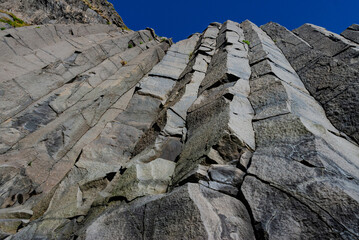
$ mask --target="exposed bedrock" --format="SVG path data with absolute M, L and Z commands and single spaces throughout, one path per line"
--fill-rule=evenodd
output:
M 359 144 L 359 114 L 357 110 L 359 107 L 359 72 L 357 66 L 351 66 L 350 62 L 344 60 L 337 57 L 332 53 L 328 54 L 328 51 L 333 51 L 333 45 L 337 44 L 339 45 L 348 42 L 342 37 L 336 35 L 331 36 L 328 32 L 319 27 L 316 33 L 312 37 L 317 36 L 317 41 L 322 42 L 320 46 L 315 42 L 310 39 L 302 39 L 303 33 L 298 36 L 276 23 L 268 23 L 261 28 L 272 38 L 301 78 L 307 89 L 311 94 L 321 105 L 324 109 L 328 118 L 335 127 L 344 133 L 354 141 Z M 304 28 L 317 29 L 311 26 Z
M 358 88 L 356 25 L 351 26 L 340 36 L 319 27 L 307 24 L 292 33 L 276 23 L 268 23 L 260 28 L 249 21 L 241 23 L 227 21 L 222 24 L 213 22 L 201 33 L 197 33 L 175 44 L 169 39 L 159 39 L 152 29 L 125 32 L 106 24 L 43 25 L 39 28 L 31 26 L 0 31 L 0 209 L 0 239 L 289 239 L 359 239 L 359 205 Z
M 341 34 L 341 35 L 350 40 L 358 44 L 359 44 L 359 25 L 357 24 L 353 24 L 344 31 Z
M 251 163 L 241 189 L 242 193 L 252 210 L 256 228 L 270 239 L 307 238 L 316 238 L 325 239 L 336 238 L 353 239 L 358 236 L 357 220 L 358 222 L 358 188 L 354 187 L 358 182 L 358 147 L 341 136 L 326 117 L 323 109 L 308 92 L 294 70 L 276 45 L 260 28 L 249 22 L 241 23 L 246 37 L 251 43 L 249 54 L 250 58 L 265 52 L 261 60 L 251 65 L 252 69 L 250 101 L 255 111 L 253 126 L 256 134 L 256 150 L 252 156 Z M 267 114 L 262 117 L 263 111 Z M 346 203 L 344 208 L 341 203 Z
M 106 0 L 28 0 L 24 1 L 20 0 L 0 0 L 0 10 L 3 10 L 11 12 L 21 19 L 30 24 L 38 25 L 43 24 L 65 24 L 88 23 L 112 24 L 125 29 L 126 27 L 122 19 L 116 11 L 111 3 Z

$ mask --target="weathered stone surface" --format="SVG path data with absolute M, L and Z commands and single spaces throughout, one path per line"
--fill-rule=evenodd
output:
M 143 95 L 140 89 L 133 95 L 134 88 L 126 101 L 128 104 L 123 105 L 123 100 L 112 105 L 113 108 L 118 108 L 123 110 L 114 120 L 113 122 L 108 123 L 98 138 L 83 148 L 83 152 L 76 166 L 86 169 L 88 173 L 84 179 L 84 181 L 92 181 L 105 176 L 109 173 L 116 172 L 124 166 L 130 158 L 133 151 L 136 145 L 143 135 L 144 131 L 148 130 L 152 123 L 155 119 L 160 109 L 161 101 L 155 96 L 158 92 L 157 89 L 147 88 L 148 94 Z M 159 79 L 155 77 L 145 77 L 139 82 L 139 86 L 144 85 L 148 82 L 148 78 Z M 111 79 L 117 80 L 116 76 Z
M 236 165 L 223 165 L 213 164 L 208 170 L 208 176 L 209 180 L 204 177 L 200 177 L 199 183 L 207 187 L 226 194 L 233 196 L 238 196 L 238 187 L 242 184 L 244 176 L 245 176 L 245 172 L 237 168 Z M 193 177 L 195 176 L 190 176 Z
M 122 121 L 129 124 L 121 127 L 121 122 L 117 122 L 119 126 L 121 147 L 115 152 L 108 148 L 112 152 L 106 152 L 104 147 L 100 154 L 93 149 L 89 152 L 86 147 L 95 141 L 110 121 L 114 121 L 119 114 L 124 111 L 132 98 L 135 85 L 160 61 L 168 47 L 168 43 L 155 41 L 148 43 L 149 39 L 142 39 L 141 35 L 153 34 L 148 30 L 137 33 L 124 34 L 115 32 L 111 33 L 106 25 L 102 29 L 86 25 L 82 27 L 75 25 L 70 26 L 56 25 L 52 29 L 57 34 L 53 36 L 49 27 L 43 33 L 47 36 L 43 42 L 30 39 L 36 28 L 29 27 L 21 31 L 16 31 L 15 39 L 22 39 L 31 46 L 30 51 L 36 52 L 38 47 L 58 58 L 43 58 L 35 70 L 30 68 L 19 74 L 12 80 L 5 80 L 9 75 L 3 75 L 1 81 L 3 88 L 0 100 L 1 116 L 0 167 L 1 171 L 0 206 L 14 212 L 18 206 L 24 205 L 29 210 L 33 210 L 36 218 L 44 214 L 44 219 L 58 218 L 57 223 L 47 220 L 40 224 L 37 230 L 48 236 L 54 228 L 64 224 L 69 227 L 72 222 L 66 219 L 86 215 L 98 193 L 107 186 L 108 180 L 101 181 L 108 173 L 118 171 L 131 154 L 131 148 L 141 136 L 142 131 L 136 128 L 130 129 L 130 120 L 124 117 Z M 30 221 L 19 216 L 12 219 L 1 217 L 0 231 L 11 235 Z M 77 35 L 85 35 L 87 44 L 75 44 Z M 144 49 L 137 47 L 128 50 L 129 40 L 138 45 L 143 41 Z M 103 161 L 104 158 L 121 157 L 122 161 Z M 94 156 L 104 156 L 98 161 L 91 161 Z M 137 106 L 130 105 L 127 116 L 131 115 L 131 106 L 136 110 Z M 160 106 L 160 100 L 154 99 L 156 107 Z M 123 147 L 121 143 L 127 139 L 128 145 Z M 12 58 L 21 57 L 12 52 Z M 69 34 L 69 30 L 76 31 L 73 35 Z M 82 171 L 77 171 L 76 162 Z M 71 39 L 71 43 L 60 39 Z M 111 126 L 108 134 L 114 130 Z M 123 65 L 121 61 L 129 61 Z
M 152 96 L 161 100 L 162 104 L 164 104 L 168 96 L 170 91 L 171 91 L 175 84 L 175 81 L 172 80 L 167 78 L 155 77 L 147 77 L 139 86 L 140 90 L 138 92 L 139 94 Z
M 255 225 L 258 232 L 263 232 L 262 236 L 268 239 L 285 239 L 289 237 L 295 239 L 300 239 L 304 237 L 325 239 L 340 238 L 339 234 L 335 234 L 332 230 L 328 230 L 326 223 L 315 213 L 311 210 L 309 206 L 298 201 L 293 197 L 280 190 L 253 177 L 249 176 L 245 178 L 245 180 L 242 191 L 250 206 L 253 211 L 254 220 L 259 223 Z
M 359 208 L 357 190 L 352 186 L 356 184 L 358 177 L 358 147 L 352 143 L 339 136 L 339 133 L 326 118 L 324 111 L 316 101 L 306 92 L 299 91 L 296 86 L 290 85 L 274 72 L 259 76 L 253 75 L 250 81 L 251 89 L 255 90 L 249 97 L 256 114 L 260 115 L 267 111 L 267 115 L 262 118 L 254 117 L 253 127 L 256 135 L 256 148 L 242 185 L 241 190 L 252 211 L 258 234 L 268 239 L 289 238 L 299 239 L 304 237 L 313 238 L 355 238 L 358 234 L 352 215 Z M 264 34 L 260 29 L 246 21 L 245 28 L 250 28 L 249 32 L 259 32 L 258 36 Z M 272 49 L 276 48 L 274 42 L 261 40 L 257 36 L 258 44 L 270 44 Z M 251 47 L 249 54 L 256 55 L 257 47 Z M 278 203 L 271 200 L 272 196 L 278 197 Z M 278 99 L 273 103 L 265 99 Z M 269 203 L 263 204 L 263 196 L 268 196 L 264 199 Z M 263 99 L 263 93 L 268 94 Z M 256 64 L 251 66 L 256 69 Z M 306 224 L 307 220 L 312 224 Z M 299 76 L 296 81 L 300 81 Z M 341 152 L 341 157 L 337 154 Z
M 343 61 L 349 65 L 353 67 L 358 68 L 359 64 L 359 44 L 348 40 L 340 35 L 333 33 L 321 27 L 310 24 L 304 24 L 304 25 L 292 31 L 303 39 L 316 49 L 327 55 Z
M 169 78 L 173 80 L 177 80 L 180 76 L 184 69 L 187 65 L 189 58 L 190 54 L 198 40 L 198 35 L 194 35 L 190 38 L 182 41 L 176 44 L 171 47 L 166 55 L 160 63 L 154 67 L 149 76 L 157 76 L 167 78 Z
M 251 149 L 255 149 L 254 135 L 252 131 L 251 121 L 253 116 L 253 110 L 247 98 L 249 91 L 249 83 L 250 69 L 248 59 L 244 58 L 239 62 L 233 61 L 231 67 L 226 67 L 226 63 L 238 58 L 225 52 L 229 50 L 237 52 L 245 57 L 246 49 L 238 50 L 235 48 L 238 44 L 243 45 L 240 41 L 240 37 L 237 33 L 236 38 L 227 40 L 231 45 L 222 44 L 213 57 L 207 71 L 206 75 L 201 84 L 198 97 L 188 111 L 187 122 L 188 130 L 187 139 L 179 159 L 176 169 L 176 173 L 173 180 L 173 185 L 183 182 L 189 177 L 188 173 L 195 169 L 197 165 L 206 161 L 206 156 L 210 155 L 210 150 L 212 146 L 227 163 L 240 158 L 242 150 L 247 148 Z M 245 69 L 237 73 L 232 71 L 237 67 Z M 222 27 L 223 28 L 234 23 L 228 20 Z M 224 36 L 228 31 L 226 30 L 220 30 Z M 217 56 L 225 56 L 220 62 Z M 222 38 L 221 34 L 218 34 L 217 41 Z M 223 67 L 218 67 L 218 64 L 225 64 Z M 238 29 L 240 25 L 233 25 Z M 226 51 L 221 48 L 228 48 Z M 238 30 L 242 34 L 244 33 Z
M 359 44 L 359 25 L 357 24 L 353 24 L 344 31 L 341 34 L 341 35 L 350 40 L 358 44 Z
M 356 25 L 352 26 L 340 36 L 313 25 L 305 25 L 295 31 L 299 36 L 275 23 L 268 23 L 260 28 L 247 20 L 241 24 L 228 20 L 225 24 L 212 23 L 203 31 L 175 44 L 169 39 L 157 37 L 151 28 L 135 32 L 122 30 L 108 24 L 48 24 L 0 31 L 0 239 L 262 239 L 357 239 L 359 235 L 358 223 L 359 201 L 359 163 L 357 99 L 358 83 Z M 37 6 L 30 19 L 42 22 L 63 22 L 84 21 L 101 23 L 112 11 L 106 1 L 85 1 L 59 0 L 55 6 L 50 0 L 44 12 L 43 3 Z M 22 17 L 26 18 L 35 1 L 24 3 Z M 14 12 L 18 13 L 18 1 L 13 1 Z M 97 13 L 88 9 L 100 3 Z M 81 6 L 76 18 L 71 15 Z M 117 16 L 112 14 L 112 22 L 116 23 Z M 1 5 L 9 6 L 8 1 L 2 1 Z
M 132 166 L 125 171 L 122 175 L 118 175 L 104 191 L 107 198 L 119 197 L 123 197 L 129 201 L 132 201 L 133 199 L 147 195 L 152 195 L 164 193 L 166 192 L 175 168 L 175 163 L 167 160 L 158 158 L 148 163 L 140 163 Z
M 199 54 L 200 45 L 195 46 L 196 42 L 194 42 L 192 38 L 198 39 L 198 35 L 193 35 L 190 41 L 186 40 L 173 45 L 169 51 L 169 54 L 175 53 L 174 57 L 178 58 L 181 61 L 185 60 L 189 64 L 181 66 L 182 73 L 174 75 L 175 79 L 171 79 L 167 77 L 157 77 L 151 75 L 158 70 L 151 71 L 150 78 L 146 78 L 142 81 L 146 82 L 150 79 L 154 80 L 159 79 L 162 81 L 172 81 L 173 85 L 166 87 L 164 91 L 165 95 L 159 96 L 157 89 L 151 88 L 147 88 L 146 93 L 139 89 L 138 93 L 141 95 L 153 96 L 162 100 L 163 108 L 156 121 L 152 123 L 152 127 L 147 130 L 137 145 L 135 151 L 136 155 L 128 165 L 139 162 L 148 162 L 159 157 L 174 161 L 176 160 L 182 149 L 183 141 L 185 140 L 187 131 L 186 122 L 187 111 L 191 104 L 195 101 L 200 83 L 204 77 L 204 72 L 195 70 L 195 66 L 198 59 L 203 59 L 203 55 Z M 192 57 L 187 59 L 183 58 L 191 50 Z M 169 61 L 164 58 L 160 64 Z M 202 70 L 208 69 L 206 65 L 203 65 Z
M 59 218 L 72 218 L 81 215 L 86 215 L 91 205 L 91 200 L 86 198 L 85 191 L 79 183 L 82 179 L 85 174 L 85 169 L 73 169 L 68 175 L 60 184 L 56 190 L 47 210 L 44 214 L 44 219 Z M 99 186 L 98 192 L 102 190 Z
M 182 144 L 181 139 L 173 137 L 168 137 L 170 138 L 166 138 L 166 142 L 163 144 L 162 151 L 160 157 L 168 160 L 175 161 L 181 152 L 182 150 Z
M 227 54 L 224 52 L 220 52 L 214 55 L 213 59 L 209 67 L 210 71 L 206 76 L 201 85 L 200 93 L 214 84 L 219 80 L 223 82 L 230 82 L 240 78 L 243 79 L 249 79 L 249 75 L 250 71 L 249 68 L 248 59 L 235 57 Z
M 33 101 L 38 99 L 53 91 L 52 102 L 48 104 L 59 114 L 80 100 L 85 94 L 89 92 L 103 81 L 115 74 L 118 69 L 115 65 L 122 66 L 120 61 L 130 61 L 132 60 L 136 63 L 134 58 L 143 51 L 139 48 L 134 48 L 127 51 L 127 43 L 130 38 L 138 42 L 139 33 L 131 33 L 122 37 L 119 35 L 113 37 L 107 34 L 101 38 L 100 44 L 106 43 L 110 44 L 112 48 L 119 49 L 110 53 L 104 52 L 98 44 L 94 47 L 77 49 L 72 46 L 67 50 L 63 48 L 62 42 L 49 46 L 55 49 L 61 49 L 60 53 L 66 56 L 64 60 L 46 59 L 39 67 L 41 70 L 22 72 L 17 72 L 14 80 L 7 80 L 10 76 L 5 73 L 1 78 L 3 90 L 1 103 L 1 121 L 6 120 L 30 105 Z M 142 56 L 145 64 L 148 61 L 153 61 L 160 50 L 156 48 L 156 51 L 145 51 L 148 56 Z M 120 43 L 126 43 L 126 47 L 119 48 L 112 39 L 121 39 Z M 119 56 L 126 56 L 120 53 L 128 54 L 123 60 Z M 95 81 L 93 74 L 99 77 Z M 32 28 L 27 31 L 34 31 Z M 105 60 L 108 56 L 110 60 Z M 6 68 L 0 70 L 7 71 Z M 87 74 L 82 74 L 85 70 Z M 65 87 L 57 89 L 63 85 Z M 18 103 L 16 107 L 13 103 Z M 13 94 L 15 90 L 17 94 Z M 75 75 L 80 74 L 80 76 Z
M 0 87 L 1 105 L 0 122 L 2 122 L 8 119 L 8 117 L 13 115 L 18 112 L 24 109 L 24 105 L 31 104 L 32 100 L 28 93 L 18 85 L 15 81 L 11 80 L 7 80 L 9 81 L 2 82 L 0 83 Z
M 358 69 L 351 67 L 343 61 L 332 58 L 319 51 L 312 49 L 309 44 L 285 28 L 275 23 L 268 23 L 261 28 L 276 41 L 276 45 L 281 49 L 293 67 L 298 73 L 307 89 L 312 95 L 322 106 L 326 112 L 327 117 L 335 127 L 349 136 L 358 143 L 359 142 L 358 131 L 358 112 L 357 110 L 359 102 L 357 93 L 359 74 Z
M 238 200 L 232 197 L 217 192 L 196 184 L 188 184 L 165 195 L 160 195 L 154 198 L 145 198 L 137 201 L 128 206 L 111 209 L 102 215 L 85 230 L 81 239 L 111 239 L 115 238 L 122 239 L 159 239 L 165 236 L 169 239 L 255 239 L 249 216 L 243 204 Z M 127 217 L 131 213 L 132 218 Z
M 210 181 L 206 182 L 202 181 L 199 181 L 200 184 L 209 188 L 231 196 L 235 196 L 234 197 L 238 195 L 238 188 L 229 184 L 222 183 L 215 181 Z
M 136 94 L 131 100 L 127 108 L 117 119 L 123 124 L 134 127 L 137 129 L 144 130 L 150 127 L 151 124 L 157 115 L 160 103 L 160 100 L 147 96 L 143 96 Z
M 11 209 L 0 209 L 0 219 L 1 217 L 0 223 L 0 227 L 2 230 L 3 235 L 11 234 L 15 234 L 20 226 L 24 224 L 27 224 L 33 213 L 31 210 L 26 209 L 21 206 L 19 206 L 19 207 Z M 2 237 L 1 235 L 0 233 L 0 237 Z
M 214 181 L 235 186 L 237 186 L 241 183 L 243 178 L 245 174 L 244 172 L 234 166 L 228 165 L 212 165 L 209 170 L 209 174 L 210 178 Z
M 92 0 L 88 1 L 80 1 L 64 0 L 60 2 L 50 1 L 45 3 L 34 0 L 30 0 L 25 5 L 20 1 L 1 1 L 0 8 L 4 10 L 10 10 L 28 22 L 34 24 L 45 24 L 49 23 L 53 24 L 58 23 L 103 23 L 101 24 L 112 23 L 120 27 L 125 27 L 123 21 L 113 7 L 112 4 L 107 1 Z

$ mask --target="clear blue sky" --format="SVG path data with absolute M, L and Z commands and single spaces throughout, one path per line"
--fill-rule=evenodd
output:
M 222 23 L 229 19 L 234 21 L 241 22 L 248 19 L 258 25 L 264 24 L 270 21 L 276 22 L 286 27 L 291 30 L 296 28 L 305 23 L 312 23 L 324 27 L 333 32 L 340 33 L 353 23 L 359 24 L 359 0 L 285 0 L 214 0 L 183 0 L 149 1 L 142 0 L 128 1 L 110 0 L 128 27 L 133 30 L 139 30 L 149 27 L 154 28 L 158 36 L 172 37 L 175 42 L 186 38 L 191 34 L 197 32 L 202 32 L 210 22 L 218 22 Z

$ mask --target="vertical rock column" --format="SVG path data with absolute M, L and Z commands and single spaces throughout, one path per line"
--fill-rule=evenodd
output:
M 134 148 L 141 137 L 150 127 L 155 120 L 162 107 L 161 100 L 156 96 L 158 88 L 148 89 L 148 94 L 143 94 L 141 86 L 145 86 L 149 81 L 162 82 L 168 89 L 161 91 L 163 97 L 173 88 L 174 84 L 164 84 L 170 82 L 175 82 L 174 80 L 162 76 L 151 76 L 162 69 L 162 75 L 169 74 L 174 78 L 178 77 L 186 66 L 188 59 L 183 59 L 181 51 L 183 52 L 192 51 L 198 39 L 197 35 L 174 45 L 167 51 L 168 55 L 143 78 L 137 84 L 132 84 L 123 98 L 116 102 L 113 106 L 114 109 L 124 109 L 114 119 L 107 124 L 97 138 L 87 144 L 83 147 L 80 155 L 75 165 L 56 191 L 44 216 L 45 219 L 58 218 L 67 219 L 82 215 L 86 215 L 94 201 L 99 197 L 98 193 L 104 190 L 103 196 L 116 197 L 112 192 L 117 192 L 117 188 L 113 189 L 112 185 L 125 184 L 130 184 L 127 180 L 132 179 L 122 175 L 122 171 L 130 159 Z M 158 171 L 161 169 L 161 164 L 167 164 L 164 162 L 157 162 L 141 170 L 151 170 L 151 167 Z M 138 58 L 136 62 L 129 62 L 128 67 L 139 63 L 144 69 L 152 65 L 142 63 L 143 59 Z M 167 65 L 171 62 L 176 60 L 181 63 L 174 67 Z M 114 81 L 121 76 L 115 75 L 111 77 Z M 132 196 L 136 194 L 136 191 L 131 192 Z M 123 196 L 131 200 L 131 196 Z M 95 108 L 89 112 L 96 112 Z M 102 88 L 104 91 L 110 88 Z M 127 174 L 132 171 L 126 171 Z M 172 54 L 176 54 L 174 58 Z M 111 181 L 113 182 L 108 186 Z
M 313 48 L 322 52 L 326 55 L 333 57 L 347 63 L 350 66 L 358 68 L 359 66 L 359 44 L 347 39 L 344 37 L 335 33 L 329 31 L 321 27 L 310 24 L 305 24 L 300 27 L 293 30 L 293 32 L 310 44 Z
M 238 189 L 243 179 L 244 173 L 252 152 L 255 148 L 254 135 L 252 124 L 253 110 L 248 99 L 249 91 L 249 80 L 251 73 L 248 59 L 247 46 L 244 42 L 243 32 L 238 23 L 227 21 L 222 25 L 217 38 L 215 51 L 204 78 L 200 85 L 197 99 L 187 111 L 187 125 L 188 131 L 186 141 L 178 160 L 172 182 L 172 188 L 191 182 L 201 186 L 201 188 L 215 190 L 213 196 L 225 195 L 227 199 L 232 199 L 234 203 L 229 203 L 225 206 L 229 208 L 235 203 L 239 205 L 235 211 L 242 223 L 232 228 L 233 235 L 226 232 L 225 228 L 217 229 L 213 223 L 211 227 L 206 228 L 209 240 L 219 235 L 223 238 L 236 236 L 240 239 L 255 239 L 250 217 L 244 204 L 238 198 Z M 222 225 L 227 226 L 229 219 L 221 218 Z M 208 216 L 202 212 L 204 220 Z M 214 224 L 217 219 L 213 217 Z
M 218 34 L 217 24 L 210 25 L 202 36 L 190 62 L 166 104 L 166 121 L 154 144 L 133 158 L 124 173 L 115 177 L 111 191 L 112 196 L 124 196 L 130 201 L 131 211 L 137 213 L 130 219 L 124 217 L 128 210 L 120 206 L 107 213 L 103 214 L 90 225 L 82 235 L 84 239 L 95 239 L 101 236 L 108 240 L 116 235 L 116 229 L 121 228 L 120 239 L 137 239 L 141 237 L 145 239 L 161 238 L 165 235 L 172 239 L 255 239 L 249 214 L 241 201 L 237 199 L 237 187 L 242 180 L 244 172 L 239 169 L 246 164 L 251 152 L 255 147 L 251 122 L 253 111 L 248 100 L 250 68 L 248 62 L 246 45 L 242 42 L 243 34 L 238 24 L 228 21 L 222 26 L 216 39 L 212 37 Z M 156 157 L 159 152 L 169 151 L 159 142 L 166 137 L 182 139 L 185 143 L 177 164 L 173 182 L 172 191 L 164 195 L 150 196 L 137 198 L 146 195 L 160 193 L 162 177 L 167 173 L 164 160 Z M 205 58 L 214 54 L 203 79 L 206 63 Z M 115 216 L 116 220 L 111 222 L 104 228 L 104 224 Z M 202 172 L 203 178 L 193 179 Z M 174 121 L 172 113 L 176 114 L 178 121 Z M 139 226 L 135 232 L 131 226 Z M 161 121 L 157 121 L 159 128 Z
M 250 165 L 241 188 L 243 199 L 247 204 L 253 217 L 253 223 L 258 236 L 268 239 L 334 238 L 353 239 L 358 237 L 357 216 L 353 217 L 359 210 L 358 191 L 359 164 L 358 160 L 359 148 L 355 145 L 343 138 L 338 136 L 339 132 L 334 128 L 326 117 L 323 109 L 308 92 L 298 76 L 274 42 L 259 28 L 247 20 L 242 25 L 246 38 L 250 43 L 249 55 L 252 72 L 250 83 L 251 91 L 249 98 L 255 112 L 253 123 L 256 139 L 256 149 L 252 157 Z
M 187 65 L 180 75 L 172 71 L 163 71 L 161 63 L 153 69 L 147 78 L 140 82 L 139 87 L 138 94 L 144 96 L 152 96 L 162 101 L 163 107 L 156 120 L 139 141 L 134 149 L 133 157 L 124 167 L 128 168 L 124 174 L 115 179 L 109 188 L 105 190 L 111 192 L 110 197 L 124 197 L 128 200 L 132 200 L 137 197 L 152 194 L 158 194 L 166 192 L 169 181 L 174 169 L 176 159 L 180 152 L 187 133 L 186 126 L 187 110 L 197 98 L 198 89 L 205 76 L 207 68 L 215 49 L 217 35 L 219 31 L 219 24 L 211 24 L 200 37 L 195 48 L 185 54 L 183 51 L 174 51 L 168 53 L 171 60 L 175 64 L 172 54 L 179 57 L 178 60 L 186 59 Z M 146 176 L 142 174 L 150 169 L 153 173 Z M 161 176 L 160 172 L 168 174 L 167 178 Z M 174 66 L 178 67 L 181 65 L 177 64 Z M 178 78 L 176 82 L 174 78 Z
M 200 86 L 198 97 L 192 106 L 188 110 L 187 122 L 188 130 L 187 139 L 176 167 L 173 183 L 175 185 L 187 180 L 198 167 L 202 168 L 201 164 L 208 164 L 213 163 L 226 165 L 231 162 L 234 164 L 233 170 L 236 171 L 235 164 L 245 168 L 246 162 L 245 160 L 255 148 L 254 135 L 251 122 L 253 115 L 253 111 L 247 98 L 249 91 L 249 78 L 251 74 L 247 56 L 247 46 L 243 41 L 243 33 L 238 24 L 228 20 L 221 28 L 217 40 L 215 53 L 207 70 L 206 75 Z M 213 188 L 219 189 L 221 184 L 213 182 Z M 226 186 L 224 183 L 223 188 L 231 188 L 231 185 Z
M 46 73 L 40 74 L 43 70 L 30 72 L 18 78 L 30 86 L 26 89 L 35 96 L 33 104 L 26 105 L 24 110 L 16 114 L 1 124 L 2 137 L 8 137 L 13 132 L 13 142 L 4 148 L 5 153 L 0 155 L 0 173 L 2 177 L 0 187 L 0 214 L 1 222 L 0 229 L 6 229 L 6 233 L 14 233 L 22 223 L 38 218 L 45 212 L 54 193 L 56 198 L 68 199 L 69 203 L 53 201 L 59 213 L 59 224 L 68 216 L 73 216 L 84 212 L 82 204 L 76 201 L 77 195 L 80 200 L 82 193 L 74 183 L 71 188 L 66 183 L 73 181 L 77 183 L 79 178 L 84 177 L 84 170 L 76 171 L 75 177 L 71 174 L 67 175 L 79 159 L 83 148 L 100 134 L 106 123 L 114 119 L 122 110 L 126 101 L 126 92 L 133 88 L 154 65 L 161 60 L 169 46 L 168 42 L 148 41 L 151 31 L 147 30 L 127 35 L 117 34 L 113 36 L 106 34 L 99 36 L 88 35 L 87 37 L 97 39 L 82 48 L 83 52 L 77 52 L 75 46 L 66 52 L 76 51 L 64 62 L 60 59 L 54 63 L 50 63 L 46 68 Z M 35 88 L 36 82 L 31 81 L 37 77 L 43 81 L 50 78 L 57 79 L 60 73 L 66 76 L 67 81 L 62 80 L 49 89 L 45 86 L 39 84 L 38 89 L 45 88 L 43 92 Z M 73 204 L 80 205 L 81 211 L 70 210 L 66 207 Z M 140 46 L 129 48 L 128 41 Z M 60 48 L 57 44 L 53 43 L 52 47 Z M 75 202 L 70 198 L 75 195 Z M 5 142 L 0 139 L 0 145 Z M 89 201 L 83 205 L 88 206 Z
M 152 160 L 157 157 L 163 158 L 174 162 L 181 151 L 183 143 L 186 139 L 187 133 L 186 122 L 187 116 L 187 112 L 189 108 L 197 98 L 198 90 L 207 70 L 209 64 L 214 53 L 216 44 L 216 40 L 219 30 L 219 24 L 215 23 L 207 28 L 201 36 L 194 51 L 190 52 L 188 56 L 189 62 L 187 66 L 176 83 L 173 90 L 166 101 L 163 102 L 164 106 L 164 110 L 155 124 L 159 127 L 162 124 L 161 128 L 153 144 L 148 147 L 132 160 L 132 162 L 147 162 Z M 146 94 L 146 89 L 140 89 L 139 93 Z M 166 119 L 162 121 L 161 117 Z
M 177 141 L 185 141 L 187 133 L 186 122 L 187 116 L 187 112 L 190 107 L 197 98 L 199 87 L 204 78 L 210 62 L 213 56 L 216 43 L 216 38 L 219 31 L 219 24 L 213 24 L 208 27 L 202 35 L 198 45 L 194 52 L 191 53 L 189 57 L 191 60 L 184 73 L 182 73 L 182 82 L 178 82 L 178 89 L 182 84 L 182 88 L 178 90 L 182 93 L 179 99 L 174 99 L 177 101 L 167 110 L 167 119 L 165 127 L 161 132 L 158 138 L 159 141 L 165 141 L 170 137 L 177 137 Z M 175 160 L 181 151 L 177 151 L 178 154 L 173 156 L 169 156 L 170 160 Z M 162 154 L 164 157 L 170 153 L 165 148 Z

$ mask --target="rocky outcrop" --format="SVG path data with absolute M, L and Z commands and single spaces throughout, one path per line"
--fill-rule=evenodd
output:
M 295 237 L 293 238 L 355 238 L 358 232 L 355 228 L 357 218 L 350 217 L 358 210 L 358 202 L 351 186 L 356 185 L 358 170 L 358 147 L 341 137 L 339 133 L 328 120 L 323 109 L 308 92 L 298 76 L 276 45 L 261 29 L 246 21 L 243 25 L 246 37 L 251 43 L 249 56 L 255 58 L 261 56 L 259 60 L 251 64 L 252 69 L 250 101 L 256 113 L 254 118 L 253 127 L 256 134 L 256 143 L 257 147 L 252 157 L 250 166 L 241 189 L 246 200 L 251 208 L 258 229 L 271 239 Z M 266 116 L 260 118 L 255 116 L 264 112 L 268 112 Z M 339 202 L 346 202 L 345 210 L 340 206 Z M 284 222 L 286 226 L 277 227 Z
M 112 4 L 105 0 L 49 0 L 45 1 L 41 0 L 29 0 L 25 1 L 19 0 L 0 0 L 0 10 L 8 11 L 14 14 L 19 18 L 30 24 L 36 25 L 45 24 L 64 24 L 87 23 L 91 23 L 112 24 L 125 29 L 126 27 L 122 19 L 115 10 Z
M 341 34 L 341 35 L 350 40 L 358 44 L 359 44 L 359 25 L 357 24 L 353 24 L 344 31 Z
M 328 118 L 335 127 L 340 130 L 357 143 L 359 143 L 359 117 L 357 109 L 359 108 L 359 87 L 358 83 L 359 79 L 359 74 L 358 67 L 350 65 L 357 60 L 354 59 L 347 61 L 345 56 L 349 57 L 351 49 L 355 49 L 356 45 L 341 37 L 333 34 L 333 37 L 324 29 L 310 25 L 301 28 L 310 29 L 314 32 L 313 37 L 316 35 L 318 43 L 313 41 L 315 46 L 312 45 L 283 27 L 275 23 L 269 23 L 261 27 L 276 41 L 277 46 L 281 49 L 293 67 L 297 72 L 308 90 L 311 94 L 322 106 L 325 110 Z M 338 56 L 337 52 L 342 50 L 334 50 L 336 46 L 343 45 L 343 49 L 348 42 L 355 47 L 350 47 Z
M 357 114 L 358 97 L 358 75 L 355 42 L 312 25 L 306 25 L 292 32 L 277 24 L 270 23 L 260 28 L 249 21 L 241 23 L 229 21 L 222 24 L 213 22 L 201 33 L 174 44 L 170 40 L 157 38 L 152 28 L 136 32 L 120 31 L 115 25 L 99 24 L 49 24 L 4 30 L 0 32 L 0 149 L 0 239 L 308 239 L 357 239 L 359 235 L 359 158 Z
M 120 239 L 198 239 L 255 239 L 249 216 L 243 204 L 237 199 L 199 185 L 190 183 L 178 188 L 169 194 L 142 198 L 130 204 L 116 207 L 107 211 L 89 225 L 85 231 L 81 233 L 79 239 L 113 239 L 113 237 Z M 131 218 L 127 218 L 130 214 Z
M 80 180 L 83 176 L 84 172 L 76 168 L 74 175 L 70 171 L 76 162 L 82 163 L 81 153 L 87 154 L 83 148 L 97 138 L 102 131 L 109 131 L 111 127 L 126 126 L 119 122 L 112 122 L 131 102 L 133 91 L 136 85 L 165 54 L 169 46 L 169 42 L 160 42 L 156 40 L 152 30 L 127 33 L 118 32 L 116 28 L 108 25 L 44 25 L 40 28 L 30 27 L 24 29 L 3 31 L 2 42 L 2 51 L 7 54 L 2 55 L 2 66 L 10 66 L 2 69 L 1 90 L 1 193 L 0 204 L 5 212 L 12 211 L 12 207 L 21 207 L 20 211 L 27 211 L 26 219 L 42 214 L 52 204 L 63 189 L 71 199 L 72 191 L 65 184 Z M 141 131 L 128 125 L 130 132 L 124 133 L 123 137 L 130 143 Z M 112 172 L 118 171 L 118 164 L 111 169 L 110 165 L 102 162 Z M 21 222 L 14 225 L 10 233 L 14 233 Z M 121 142 L 120 152 L 125 148 Z M 89 175 L 93 173 L 88 170 L 84 170 Z M 158 103 L 155 98 L 153 107 Z M 74 188 L 75 193 L 79 188 Z

